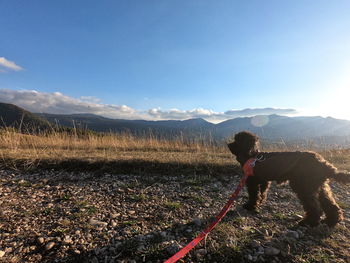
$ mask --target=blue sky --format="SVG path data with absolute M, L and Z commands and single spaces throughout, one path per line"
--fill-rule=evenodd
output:
M 93 112 L 113 117 L 157 119 L 204 116 L 223 119 L 231 117 L 226 113 L 234 110 L 237 114 L 245 108 L 258 109 L 271 108 L 278 110 L 294 109 L 300 115 L 319 115 L 350 119 L 349 98 L 350 90 L 350 1 L 241 1 L 175 0 L 61 1 L 0 1 L 0 101 L 15 103 L 32 111 L 55 111 L 60 114 L 65 108 L 68 112 L 81 111 L 88 108 Z M 109 109 L 108 114 L 104 112 L 105 107 Z M 117 114 L 112 114 L 114 108 Z

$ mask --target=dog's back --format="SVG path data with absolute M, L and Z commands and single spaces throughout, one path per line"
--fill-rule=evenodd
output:
M 257 161 L 254 171 L 255 176 L 263 178 L 266 180 L 286 181 L 299 176 L 303 174 L 311 180 L 314 178 L 312 177 L 322 178 L 325 180 L 332 174 L 336 173 L 336 168 L 325 160 L 323 157 L 316 153 L 312 152 L 301 152 L 297 151 L 295 152 L 264 152 L 259 154 L 260 161 Z

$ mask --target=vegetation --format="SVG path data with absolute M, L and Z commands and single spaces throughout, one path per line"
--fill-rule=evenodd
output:
M 78 169 L 109 170 L 122 169 L 123 172 L 147 171 L 179 173 L 188 172 L 188 167 L 193 167 L 191 174 L 204 170 L 210 173 L 217 168 L 221 172 L 226 169 L 232 172 L 232 166 L 233 158 L 224 145 L 216 146 L 209 142 L 189 142 L 180 137 L 173 140 L 161 140 L 152 136 L 144 137 L 136 137 L 128 133 L 118 134 L 105 134 L 87 133 L 83 135 L 73 132 L 51 132 L 40 135 L 22 134 L 11 128 L 0 130 L 0 151 L 1 165 L 6 168 L 23 169 L 31 169 L 47 167 L 52 168 Z
M 210 223 L 220 210 L 238 182 L 240 169 L 225 145 L 220 146 L 210 142 L 189 141 L 179 137 L 172 140 L 163 140 L 152 136 L 137 137 L 127 133 L 115 134 L 80 133 L 76 130 L 54 131 L 38 134 L 23 134 L 12 128 L 0 129 L 0 201 L 2 205 L 0 240 L 0 262 L 84 262 L 91 258 L 92 262 L 120 260 L 136 260 L 133 262 L 162 262 L 191 240 Z M 287 186 L 272 186 L 266 203 L 257 216 L 240 209 L 247 196 L 244 190 L 236 205 L 210 235 L 185 257 L 184 262 L 349 262 L 349 202 L 348 187 L 332 182 L 335 195 L 345 212 L 346 220 L 333 230 L 326 229 L 324 225 L 314 229 L 297 227 L 296 223 L 303 213 L 302 207 Z M 341 169 L 349 169 L 350 150 L 322 150 L 322 155 Z M 288 150 L 287 146 L 264 145 L 265 150 Z

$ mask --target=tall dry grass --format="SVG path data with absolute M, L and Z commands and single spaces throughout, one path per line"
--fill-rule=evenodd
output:
M 139 160 L 159 162 L 186 163 L 186 164 L 205 163 L 225 164 L 232 163 L 233 158 L 225 146 L 215 146 L 211 141 L 205 142 L 186 141 L 181 137 L 172 140 L 158 139 L 151 135 L 144 137 L 137 137 L 127 133 L 121 134 L 113 134 L 113 133 L 101 135 L 97 134 L 87 134 L 83 136 L 67 132 L 56 132 L 40 135 L 31 135 L 18 133 L 12 129 L 5 129 L 0 132 L 0 158 L 3 160 L 14 160 L 18 159 L 30 161 L 47 160 L 60 160 L 77 159 L 93 161 L 130 160 Z
M 217 145 L 211 141 L 188 141 L 180 137 L 169 140 L 157 138 L 151 135 L 144 137 L 137 137 L 127 133 L 121 134 L 105 134 L 87 133 L 82 136 L 72 132 L 54 132 L 38 135 L 21 134 L 12 129 L 9 128 L 0 130 L 0 159 L 5 166 L 9 166 L 9 160 L 24 160 L 30 166 L 36 163 L 49 160 L 57 162 L 74 159 L 90 161 L 132 161 L 134 160 L 159 163 L 174 163 L 190 165 L 201 165 L 230 166 L 235 162 L 233 157 L 230 153 L 225 145 Z M 350 150 L 330 149 L 319 151 L 326 159 L 334 163 L 341 169 L 348 169 L 350 166 Z M 266 145 L 262 148 L 269 151 L 279 151 L 294 150 L 296 148 L 290 149 L 284 144 L 282 148 L 275 145 Z M 308 150 L 304 148 L 300 150 Z

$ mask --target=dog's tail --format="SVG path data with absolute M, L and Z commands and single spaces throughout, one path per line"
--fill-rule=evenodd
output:
M 350 173 L 346 172 L 339 172 L 335 171 L 334 173 L 331 173 L 329 177 L 334 179 L 339 182 L 345 184 L 350 183 Z

